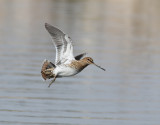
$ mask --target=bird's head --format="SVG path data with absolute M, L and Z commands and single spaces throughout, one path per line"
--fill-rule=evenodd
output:
M 99 68 L 105 71 L 105 69 L 94 63 L 93 59 L 90 57 L 86 57 L 82 59 L 84 62 L 88 64 L 88 65 L 93 64 Z

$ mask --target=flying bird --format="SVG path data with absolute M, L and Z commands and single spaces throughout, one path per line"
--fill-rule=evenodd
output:
M 53 78 L 48 87 L 50 87 L 52 84 L 56 79 L 56 78 L 67 77 L 75 75 L 80 72 L 86 67 L 91 64 L 93 64 L 99 68 L 105 71 L 105 69 L 94 63 L 93 59 L 91 57 L 84 57 L 87 53 L 83 53 L 75 57 L 74 58 L 73 51 L 72 41 L 70 37 L 57 28 L 47 23 L 45 23 L 45 27 L 51 36 L 56 49 L 56 53 L 55 64 L 54 64 L 48 60 L 44 60 L 41 71 L 41 74 L 44 80 L 48 79 Z M 83 56 L 84 58 L 82 58 Z

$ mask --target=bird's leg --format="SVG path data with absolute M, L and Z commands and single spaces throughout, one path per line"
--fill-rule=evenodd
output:
M 53 79 L 50 83 L 48 87 L 50 87 L 52 84 L 56 79 L 56 74 Z

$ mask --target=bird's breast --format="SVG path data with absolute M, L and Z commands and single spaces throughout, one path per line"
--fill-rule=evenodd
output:
M 54 70 L 54 74 L 58 75 L 56 76 L 59 77 L 67 77 L 72 76 L 78 73 L 78 72 L 79 71 L 74 68 L 72 68 L 68 66 L 60 66 L 56 67 L 56 69 Z
M 66 77 L 75 75 L 83 70 L 88 64 L 85 63 L 80 61 L 74 60 L 72 61 L 70 62 L 72 63 L 67 64 L 63 64 L 56 67 L 54 71 L 53 69 L 53 74 L 54 74 L 58 77 Z

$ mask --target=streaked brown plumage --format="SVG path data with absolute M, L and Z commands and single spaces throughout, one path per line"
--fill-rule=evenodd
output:
M 75 57 L 73 55 L 73 50 L 72 41 L 70 37 L 66 34 L 65 34 L 60 30 L 54 27 L 49 24 L 46 23 L 45 26 L 46 29 L 52 37 L 53 39 L 56 50 L 56 55 L 55 64 L 47 60 L 45 60 L 42 66 L 41 73 L 42 77 L 46 80 L 47 79 L 53 78 L 53 79 L 49 85 L 49 87 L 54 82 L 56 78 L 65 77 L 67 77 L 75 75 L 80 72 L 86 67 L 91 64 L 93 64 L 98 67 L 105 71 L 106 70 L 102 68 L 94 63 L 92 58 L 90 57 L 86 57 L 82 59 L 81 58 L 86 54 L 84 53 L 79 55 Z

